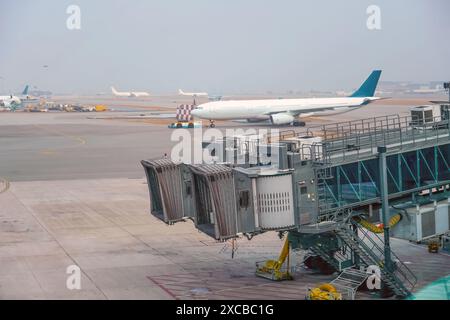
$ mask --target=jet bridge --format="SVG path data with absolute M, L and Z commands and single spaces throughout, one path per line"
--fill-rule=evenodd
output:
M 385 285 L 399 296 L 408 296 L 416 282 L 415 275 L 389 250 L 389 243 L 374 233 L 377 229 L 368 227 L 371 222 L 381 221 L 381 209 L 398 224 L 397 236 L 410 239 L 421 222 L 422 233 L 431 236 L 438 231 L 444 232 L 442 225 L 449 226 L 450 172 L 450 131 L 449 120 L 440 118 L 418 124 L 412 116 L 389 115 L 385 116 L 308 128 L 305 132 L 292 134 L 281 133 L 277 136 L 255 137 L 228 137 L 203 146 L 211 152 L 212 163 L 192 165 L 176 164 L 167 159 L 142 162 L 148 178 L 152 212 L 169 224 L 187 218 L 194 219 L 196 228 L 220 241 L 245 235 L 250 239 L 257 234 L 270 231 L 289 232 L 290 247 L 307 249 L 319 256 L 334 269 L 340 271 L 349 268 L 366 268 L 373 265 L 380 266 Z M 411 212 L 425 212 L 434 216 L 413 217 Z M 439 203 L 433 209 L 421 210 L 420 206 Z M 440 221 L 439 226 L 433 229 L 428 225 Z M 420 207 L 414 211 L 407 207 Z

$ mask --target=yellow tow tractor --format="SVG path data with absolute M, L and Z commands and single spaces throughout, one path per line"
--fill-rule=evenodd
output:
M 428 243 L 428 252 L 431 253 L 438 253 L 440 245 L 439 241 L 437 240 L 430 240 Z
M 290 250 L 290 244 L 287 236 L 279 256 L 277 260 L 269 260 L 261 262 L 256 262 L 256 275 L 273 281 L 292 280 L 293 278 L 290 271 L 290 260 L 289 256 Z M 286 265 L 284 265 L 286 261 Z

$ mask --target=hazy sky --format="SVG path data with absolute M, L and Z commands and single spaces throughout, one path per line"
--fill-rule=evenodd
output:
M 28 83 L 54 92 L 77 93 L 109 92 L 109 86 L 114 85 L 121 90 L 146 90 L 153 93 L 169 93 L 181 88 L 187 91 L 198 90 L 214 93 L 235 93 L 318 89 L 323 90 L 351 89 L 360 84 L 373 68 L 383 68 L 382 80 L 405 80 L 414 81 L 445 80 L 450 78 L 450 42 L 448 34 L 450 27 L 450 1 L 446 0 L 330 0 L 326 1 L 274 0 L 267 1 L 255 0 L 76 0 L 65 1 L 43 0 L 0 0 L 0 90 L 16 92 Z M 366 26 L 366 9 L 373 3 L 381 8 L 381 30 L 369 31 Z M 81 8 L 81 30 L 70 30 L 66 28 L 67 6 L 75 4 Z

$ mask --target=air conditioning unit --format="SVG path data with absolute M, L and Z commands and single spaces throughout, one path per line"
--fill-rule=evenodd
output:
M 449 231 L 450 227 L 450 210 L 449 199 L 437 202 L 437 201 L 427 204 L 414 206 L 406 209 L 408 216 L 403 218 L 397 225 L 390 229 L 394 238 L 395 237 L 418 242 L 437 236 L 442 235 Z

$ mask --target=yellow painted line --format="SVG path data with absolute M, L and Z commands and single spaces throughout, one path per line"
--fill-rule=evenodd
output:
M 44 149 L 46 150 L 43 150 L 39 153 L 46 155 L 52 155 L 56 154 L 56 152 L 52 150 L 48 149 Z
M 53 130 L 46 128 L 43 127 L 39 125 L 33 125 L 36 127 L 44 131 L 58 135 L 69 139 L 74 141 L 78 142 L 79 145 L 84 145 L 88 142 L 85 139 L 79 136 L 71 136 L 66 134 L 62 132 L 57 130 Z
M 4 186 L 3 185 L 3 189 L 0 190 L 0 194 L 1 194 L 7 191 L 10 187 L 10 183 L 7 179 L 1 178 L 0 177 L 0 182 L 3 182 Z

